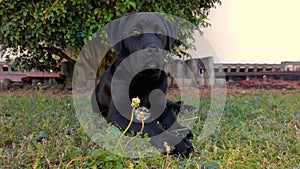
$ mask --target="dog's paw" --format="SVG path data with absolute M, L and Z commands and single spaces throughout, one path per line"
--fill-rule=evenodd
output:
M 173 102 L 169 101 L 167 104 L 167 107 L 172 108 L 176 114 L 177 115 L 183 113 L 181 114 L 188 113 L 194 113 L 198 111 L 198 108 L 192 105 L 183 104 L 185 103 L 182 101 Z
M 187 138 L 183 138 L 183 140 L 176 145 L 171 153 L 173 155 L 178 156 L 187 157 L 192 153 L 194 152 L 194 148 L 192 144 Z
M 164 154 L 168 154 L 178 156 L 186 157 L 194 151 L 194 148 L 192 144 L 187 137 L 177 136 L 175 134 L 167 132 L 165 132 L 165 133 L 157 137 L 153 138 L 150 139 L 151 144 L 154 146 Z M 170 150 L 168 152 L 166 146 L 170 146 Z
M 181 113 L 185 114 L 183 113 L 195 113 L 199 110 L 194 106 L 190 105 L 183 105 L 180 107 L 179 114 Z

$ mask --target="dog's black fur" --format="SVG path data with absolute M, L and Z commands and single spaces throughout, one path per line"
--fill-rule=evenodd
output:
M 114 74 L 118 67 L 125 58 L 134 53 L 140 51 L 150 59 L 143 59 L 143 63 L 146 65 L 151 62 L 151 57 L 162 55 L 161 50 L 170 51 L 177 31 L 174 25 L 166 20 L 160 15 L 152 13 L 139 13 L 131 15 L 130 14 L 108 26 L 107 29 L 109 39 L 114 46 L 114 50 L 117 55 L 116 61 L 108 68 L 102 76 L 99 83 L 95 89 L 94 94 L 94 98 L 93 111 L 100 112 L 105 117 L 107 121 L 119 127 L 123 130 L 128 126 L 131 114 L 130 105 L 125 105 L 125 114 L 120 113 L 112 98 L 112 79 Z M 143 134 L 147 133 L 148 137 L 150 137 L 151 143 L 159 149 L 165 151 L 164 142 L 174 146 L 171 154 L 181 155 L 186 156 L 190 154 L 194 149 L 190 141 L 193 136 L 189 129 L 183 130 L 177 135 L 171 130 L 181 129 L 185 129 L 176 121 L 178 113 L 182 110 L 182 102 L 172 102 L 159 95 L 153 94 L 153 99 L 149 98 L 150 92 L 157 88 L 165 94 L 167 89 L 167 73 L 160 69 L 155 68 L 151 69 L 151 67 L 136 74 L 132 80 L 124 78 L 128 75 L 125 71 L 134 65 L 128 65 L 129 68 L 120 69 L 123 77 L 129 86 L 129 94 L 126 95 L 125 91 L 117 91 L 118 95 L 121 99 L 128 99 L 130 104 L 130 99 L 137 97 L 141 100 L 140 106 L 144 106 L 151 110 L 151 105 L 159 105 L 164 107 L 162 114 L 155 114 L 155 112 L 151 112 L 150 120 L 146 120 Z M 128 131 L 140 132 L 141 128 L 141 122 L 134 120 Z M 118 39 L 124 39 L 119 42 Z

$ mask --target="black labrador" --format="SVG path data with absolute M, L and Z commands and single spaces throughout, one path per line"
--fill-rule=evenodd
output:
M 190 129 L 182 126 L 177 122 L 177 116 L 184 108 L 182 101 L 172 102 L 165 98 L 167 87 L 167 82 L 168 74 L 160 68 L 164 63 L 165 51 L 170 51 L 174 42 L 174 38 L 177 32 L 176 27 L 170 22 L 164 19 L 161 15 L 154 13 L 136 13 L 129 14 L 107 26 L 108 39 L 114 46 L 114 50 L 117 56 L 115 61 L 104 73 L 95 89 L 93 96 L 93 110 L 102 114 L 108 122 L 119 127 L 123 130 L 129 125 L 131 114 L 130 100 L 137 97 L 141 100 L 139 106 L 148 109 L 151 114 L 149 118 L 145 120 L 145 125 L 143 131 L 143 135 L 147 133 L 152 145 L 153 145 L 163 152 L 165 151 L 164 142 L 173 147 L 171 154 L 186 156 L 193 152 L 194 148 L 189 139 L 192 139 L 193 135 Z M 141 122 L 135 118 L 129 130 L 138 133 L 141 129 Z

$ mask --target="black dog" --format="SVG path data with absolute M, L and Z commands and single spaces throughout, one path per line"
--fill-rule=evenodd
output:
M 166 51 L 170 51 L 177 31 L 174 25 L 170 22 L 166 20 L 160 15 L 153 13 L 137 13 L 135 14 L 130 14 L 114 22 L 107 27 L 108 37 L 112 44 L 115 44 L 114 49 L 117 56 L 116 60 L 103 74 L 94 92 L 94 98 L 93 111 L 100 112 L 105 117 L 107 121 L 119 127 L 123 130 L 128 126 L 131 115 L 131 111 L 130 100 L 137 97 L 141 100 L 140 107 L 148 108 L 151 114 L 149 118 L 145 120 L 145 126 L 142 134 L 146 133 L 150 139 L 153 145 L 164 152 L 164 142 L 173 147 L 171 154 L 181 155 L 185 156 L 193 152 L 194 148 L 189 140 L 193 137 L 192 132 L 179 124 L 177 121 L 177 114 L 182 111 L 183 107 L 182 102 L 172 102 L 166 99 L 165 95 L 167 88 L 167 73 L 161 69 L 164 63 L 163 59 Z M 141 122 L 135 119 L 129 129 L 129 131 L 139 132 L 141 129 Z M 172 131 L 181 130 L 177 134 Z

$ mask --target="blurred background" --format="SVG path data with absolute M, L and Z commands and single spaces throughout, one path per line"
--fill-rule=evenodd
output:
M 209 18 L 209 22 L 213 25 L 204 30 L 204 35 L 211 43 L 214 47 L 221 62 L 226 63 L 279 63 L 282 61 L 300 61 L 300 49 L 299 45 L 300 39 L 300 24 L 299 20 L 300 12 L 299 8 L 300 4 L 300 1 L 296 0 L 277 1 L 267 0 L 242 0 L 228 0 L 222 1 L 222 5 L 212 9 Z

